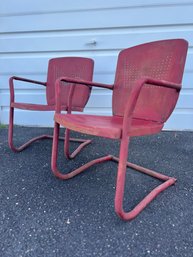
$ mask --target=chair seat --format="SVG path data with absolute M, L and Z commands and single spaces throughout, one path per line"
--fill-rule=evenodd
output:
M 12 107 L 20 109 L 28 110 L 39 111 L 55 111 L 55 105 L 47 105 L 37 104 L 23 103 L 13 102 L 12 104 L 11 102 L 11 107 Z M 77 107 L 73 107 L 73 110 L 76 111 L 83 111 L 83 108 Z M 66 110 L 66 106 L 62 106 L 61 108 L 62 110 Z
M 115 116 L 100 116 L 90 115 L 68 114 L 61 114 L 55 113 L 54 119 L 56 122 L 69 129 L 83 133 L 104 137 L 116 139 L 121 139 L 122 129 L 123 117 Z M 128 136 L 139 136 L 151 134 L 160 132 L 164 125 L 157 122 L 143 120 L 141 119 L 133 119 L 131 128 L 129 132 L 128 131 Z

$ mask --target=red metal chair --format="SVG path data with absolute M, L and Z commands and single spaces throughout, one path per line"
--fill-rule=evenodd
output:
M 77 57 L 63 57 L 59 58 L 54 58 L 49 60 L 47 77 L 47 82 L 43 82 L 12 76 L 9 81 L 10 87 L 10 112 L 9 127 L 8 140 L 9 146 L 14 152 L 19 152 L 26 148 L 30 144 L 35 141 L 41 139 L 54 138 L 50 135 L 43 135 L 33 138 L 24 144 L 19 147 L 15 147 L 13 143 L 14 114 L 14 110 L 15 108 L 34 111 L 55 111 L 55 87 L 54 89 L 56 79 L 62 76 L 69 76 L 78 79 L 82 79 L 92 81 L 94 64 L 93 60 L 89 58 Z M 42 85 L 46 87 L 46 95 L 47 103 L 46 105 L 38 104 L 20 103 L 15 101 L 14 85 L 12 81 L 17 80 L 30 83 Z M 75 90 L 73 96 L 71 107 L 72 111 L 83 111 L 84 108 L 89 98 L 91 90 L 91 87 L 86 87 L 82 85 L 78 85 Z M 70 87 L 64 87 L 61 92 L 62 101 L 62 105 L 61 109 L 64 111 L 68 111 L 68 95 L 70 95 L 72 90 L 72 82 Z M 87 140 L 81 139 L 70 138 L 70 141 L 79 142 L 81 143 L 77 149 L 68 157 L 73 158 L 83 147 L 91 142 L 91 140 Z
M 175 183 L 176 179 L 134 164 L 127 161 L 129 141 L 130 137 L 148 135 L 160 132 L 175 106 L 179 95 L 186 57 L 188 44 L 184 39 L 174 39 L 172 40 L 165 40 L 147 43 L 126 49 L 120 52 L 118 60 L 114 85 L 107 85 L 91 82 L 87 82 L 66 77 L 60 78 L 56 81 L 56 93 L 57 95 L 56 110 L 54 118 L 55 122 L 52 155 L 52 168 L 54 175 L 61 179 L 69 179 L 80 173 L 94 164 L 110 160 L 118 163 L 118 168 L 115 198 L 115 210 L 119 217 L 125 220 L 130 220 L 134 218 L 161 192 Z M 109 155 L 94 160 L 67 174 L 62 174 L 57 167 L 58 141 L 60 124 L 67 129 L 66 139 L 69 137 L 69 130 L 72 130 L 87 134 L 120 140 L 120 149 L 119 158 Z M 61 114 L 61 99 L 60 94 L 61 88 L 60 81 L 75 83 L 105 88 L 113 90 L 112 108 L 113 116 L 82 115 L 71 114 L 69 109 L 68 114 Z M 125 183 L 126 167 L 131 168 L 163 181 L 163 183 L 151 191 L 133 210 L 126 212 L 123 209 L 123 200 Z M 68 158 L 69 153 L 68 139 L 65 141 L 65 151 Z

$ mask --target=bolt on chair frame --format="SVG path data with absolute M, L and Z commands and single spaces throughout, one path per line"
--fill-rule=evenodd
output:
M 68 114 L 61 116 L 61 99 L 60 97 L 61 85 L 60 81 L 70 82 L 76 84 L 84 84 L 84 86 L 106 88 L 115 91 L 116 85 L 106 85 L 92 82 L 88 82 L 65 77 L 57 78 L 56 85 L 56 106 L 54 132 L 52 152 L 52 162 L 51 164 L 54 175 L 60 179 L 67 180 L 77 175 L 95 164 L 107 161 L 113 161 L 118 162 L 118 167 L 115 197 L 115 211 L 120 218 L 126 221 L 132 220 L 158 195 L 167 188 L 175 183 L 176 179 L 132 163 L 127 161 L 130 137 L 152 134 L 160 132 L 164 125 L 164 122 L 153 122 L 151 126 L 145 131 L 135 130 L 135 129 L 132 123 L 134 119 L 135 112 L 141 96 L 144 92 L 142 90 L 147 87 L 159 88 L 157 90 L 163 89 L 170 93 L 174 94 L 176 99 L 172 100 L 172 105 L 168 117 L 174 108 L 182 85 L 179 83 L 144 76 L 144 77 L 135 80 L 129 95 L 124 109 L 124 113 L 122 118 L 122 122 L 120 126 L 120 133 L 118 136 L 110 134 L 102 128 L 101 128 L 100 132 L 96 131 L 94 124 L 92 130 L 89 126 L 84 127 L 77 121 L 77 117 L 80 121 L 81 116 L 71 114 L 70 109 L 68 110 Z M 120 140 L 120 145 L 119 158 L 112 155 L 108 155 L 91 161 L 80 167 L 64 175 L 57 167 L 58 151 L 58 144 L 60 125 L 65 126 L 68 132 L 66 135 L 66 140 L 69 136 L 69 129 L 93 135 L 118 139 Z M 153 189 L 145 198 L 130 211 L 126 212 L 123 208 L 123 203 L 125 183 L 126 169 L 128 167 L 143 173 L 162 181 L 162 184 Z M 170 43 L 178 46 L 179 42 L 179 51 L 182 56 L 180 60 L 180 68 L 175 72 L 180 72 L 182 76 L 184 67 L 187 49 L 187 41 L 178 39 L 180 40 L 173 40 L 157 41 L 158 46 L 160 45 L 167 44 L 166 49 Z M 142 50 L 146 50 L 146 47 L 152 47 L 156 46 L 156 42 L 155 42 L 142 45 Z M 65 142 L 65 151 L 67 158 L 69 153 L 68 139 Z M 89 116 L 83 115 L 82 120 L 88 118 L 89 122 Z M 100 121 L 105 120 L 104 115 Z M 146 120 L 142 121 L 146 124 Z
M 18 147 L 14 146 L 13 140 L 14 122 L 14 109 L 17 108 L 26 110 L 41 111 L 55 111 L 55 99 L 54 101 L 48 98 L 53 98 L 53 92 L 49 92 L 56 89 L 52 89 L 54 86 L 54 82 L 57 78 L 63 74 L 68 74 L 71 76 L 76 76 L 76 72 L 79 72 L 78 76 L 81 78 L 87 78 L 92 81 L 94 63 L 92 59 L 88 58 L 78 57 L 61 57 L 59 58 L 54 58 L 49 60 L 48 71 L 48 78 L 47 82 L 43 82 L 24 78 L 14 76 L 9 79 L 10 93 L 10 111 L 9 120 L 8 143 L 12 151 L 17 152 L 21 152 L 32 143 L 39 140 L 44 139 L 52 139 L 54 136 L 45 134 L 35 137 L 31 139 L 22 145 Z M 35 84 L 41 85 L 46 87 L 47 105 L 33 104 L 19 103 L 15 102 L 14 80 Z M 75 157 L 81 150 L 83 148 L 87 145 L 91 143 L 91 140 L 80 139 L 76 138 L 70 138 L 67 140 L 80 143 L 80 145 L 74 150 L 72 154 L 69 154 L 68 158 L 71 159 Z M 85 94 L 85 98 L 80 107 L 72 107 L 73 110 L 78 111 L 82 111 L 87 101 L 90 94 L 90 89 Z M 81 71 L 81 69 L 76 67 L 71 70 L 71 66 L 75 64 L 76 61 L 80 66 L 85 65 L 87 69 Z M 62 110 L 67 111 L 68 109 L 68 103 L 63 103 Z M 48 82 L 50 85 L 49 79 L 51 78 L 53 86 L 48 86 Z M 70 94 L 70 87 L 66 92 L 68 100 L 68 94 Z M 67 71 L 65 71 L 66 67 L 69 62 L 69 66 Z M 61 140 L 64 140 L 64 137 L 60 137 Z M 51 75 L 52 72 L 56 74 Z M 61 69 L 58 72 L 57 69 Z M 75 74 L 71 73 L 75 71 Z M 82 90 L 79 88 L 80 92 Z

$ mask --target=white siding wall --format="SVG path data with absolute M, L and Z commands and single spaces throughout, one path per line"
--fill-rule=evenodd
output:
M 62 56 L 84 56 L 93 58 L 95 61 L 95 71 L 94 80 L 99 82 L 112 83 L 114 79 L 114 75 L 118 52 L 122 49 L 128 47 L 145 42 L 169 38 L 184 38 L 189 41 L 189 49 L 183 84 L 183 89 L 177 106 L 172 116 L 165 126 L 168 129 L 193 129 L 193 8 L 193 1 L 169 0 L 113 0 L 109 1 L 99 0 L 91 1 L 79 0 L 75 1 L 59 0 L 35 0 L 31 1 L 21 0 L 7 0 L 1 2 L 0 9 L 0 123 L 7 124 L 8 120 L 9 99 L 8 78 L 13 75 L 31 78 L 45 81 L 46 75 L 48 58 Z M 93 91 L 85 112 L 90 113 L 107 114 L 111 114 L 111 92 L 99 89 Z M 52 126 L 53 122 L 53 113 L 47 112 L 29 112 L 18 110 L 16 113 L 16 124 L 28 125 Z M 44 87 L 24 83 L 20 84 L 17 83 L 17 95 L 16 99 L 19 101 L 35 103 L 45 103 Z M 95 40 L 97 44 L 92 44 Z

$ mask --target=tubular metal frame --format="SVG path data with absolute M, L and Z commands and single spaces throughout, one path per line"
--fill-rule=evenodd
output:
M 13 138 L 14 122 L 14 108 L 12 107 L 10 107 L 9 125 L 8 138 L 8 144 L 12 151 L 17 152 L 21 152 L 31 144 L 36 141 L 44 139 L 53 139 L 53 137 L 52 135 L 48 135 L 46 134 L 35 137 L 31 139 L 25 143 L 18 147 L 15 146 L 13 142 Z M 69 138 L 69 141 L 81 143 L 72 153 L 73 154 L 68 154 L 68 156 L 66 155 L 68 159 L 72 159 L 87 145 L 91 143 L 91 140 L 80 139 L 74 138 Z M 64 140 L 64 137 L 59 137 L 60 140 Z
M 137 81 L 134 89 L 130 95 L 125 111 L 123 119 L 121 142 L 120 147 L 119 158 L 112 155 L 109 155 L 95 159 L 72 171 L 66 174 L 62 174 L 59 170 L 57 166 L 58 151 L 58 147 L 60 124 L 56 122 L 54 124 L 54 130 L 52 152 L 51 166 L 54 174 L 57 178 L 65 180 L 72 178 L 90 167 L 95 164 L 107 161 L 113 161 L 118 162 L 118 168 L 116 185 L 115 200 L 115 211 L 120 218 L 126 221 L 132 220 L 158 195 L 163 191 L 176 182 L 175 178 L 167 176 L 157 172 L 132 163 L 127 161 L 129 144 L 130 138 L 128 132 L 132 130 L 132 126 L 131 125 L 133 113 L 142 87 L 146 84 L 153 84 L 154 86 L 158 86 L 170 88 L 179 92 L 182 85 L 161 80 L 157 80 L 149 78 L 144 78 Z M 129 167 L 133 169 L 165 182 L 155 188 L 138 204 L 129 212 L 125 212 L 123 208 L 123 200 L 124 194 L 125 184 L 126 168 Z M 60 94 L 60 81 L 64 81 L 81 84 L 99 87 L 107 88 L 113 91 L 113 85 L 107 85 L 73 79 L 65 77 L 62 77 L 56 80 L 56 113 L 61 113 Z M 70 157 L 69 150 L 69 130 L 70 129 L 66 128 L 65 141 L 65 145 L 64 149 L 66 157 L 69 158 Z M 74 88 L 72 86 L 71 91 L 69 98 L 69 108 L 68 113 L 71 113 L 71 101 L 73 93 Z
M 129 142 L 129 137 L 123 138 L 121 140 L 121 144 L 120 149 L 119 158 L 112 155 L 109 155 L 95 159 L 72 171 L 66 174 L 62 174 L 60 170 L 59 170 L 57 166 L 58 152 L 58 144 L 59 136 L 60 124 L 55 122 L 54 131 L 53 143 L 52 154 L 52 161 L 51 163 L 53 172 L 56 177 L 63 180 L 67 180 L 70 179 L 84 171 L 95 164 L 100 163 L 107 161 L 113 161 L 118 163 L 118 168 L 116 185 L 115 200 L 115 211 L 120 218 L 126 221 L 132 220 L 138 215 L 139 215 L 146 206 L 163 191 L 176 182 L 175 178 L 167 176 L 152 170 L 143 167 L 132 163 L 127 161 Z M 126 168 L 128 167 L 145 174 L 165 182 L 160 185 L 156 187 L 138 204 L 129 212 L 125 212 L 123 208 L 123 201 L 125 184 Z M 66 133 L 65 138 L 65 153 L 68 158 L 69 156 L 69 133 Z

